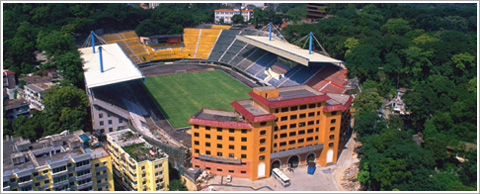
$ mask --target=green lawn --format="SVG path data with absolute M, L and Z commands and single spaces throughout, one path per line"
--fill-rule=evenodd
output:
M 145 85 L 160 107 L 168 119 L 171 125 L 175 128 L 181 128 L 190 126 L 187 120 L 202 108 L 206 108 L 233 111 L 234 110 L 230 103 L 236 100 L 247 99 L 251 98 L 247 93 L 252 89 L 221 71 L 216 70 L 214 71 L 206 71 L 186 73 L 154 76 L 146 77 Z

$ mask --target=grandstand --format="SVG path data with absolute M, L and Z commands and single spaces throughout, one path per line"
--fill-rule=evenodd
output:
M 121 46 L 123 50 L 130 58 L 135 64 L 138 64 L 144 62 L 144 58 L 146 55 L 147 57 L 149 52 L 147 50 L 139 40 L 138 37 L 134 31 L 126 31 L 128 32 L 124 32 L 112 34 L 106 34 L 101 36 L 101 38 L 107 42 L 107 44 L 113 43 L 117 43 Z

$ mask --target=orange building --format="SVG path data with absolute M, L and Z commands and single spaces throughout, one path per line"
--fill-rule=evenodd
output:
M 210 171 L 215 174 L 223 176 L 229 175 L 256 180 L 269 177 L 272 168 L 296 167 L 312 161 L 322 166 L 336 163 L 338 152 L 345 142 L 345 138 L 339 137 L 348 133 L 349 108 L 353 98 L 349 95 L 318 92 L 306 85 L 275 88 L 274 86 L 257 87 L 248 93 L 252 99 L 236 101 L 230 104 L 235 108 L 235 112 L 206 109 L 202 109 L 187 121 L 192 124 L 192 163 L 194 167 Z

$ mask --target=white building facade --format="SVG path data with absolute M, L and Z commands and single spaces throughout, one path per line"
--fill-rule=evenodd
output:
M 242 10 L 236 9 L 232 10 L 224 9 L 218 9 L 220 10 L 215 10 L 215 23 L 220 23 L 220 20 L 223 19 L 224 23 L 232 23 L 232 20 L 231 20 L 233 16 L 239 14 L 243 16 L 244 22 L 248 22 L 249 20 L 253 18 L 253 10 Z

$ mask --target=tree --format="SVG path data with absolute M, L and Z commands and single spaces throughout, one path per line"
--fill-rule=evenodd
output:
M 167 187 L 169 191 L 188 191 L 188 189 L 185 185 L 180 179 L 173 179 L 175 180 L 171 180 L 170 183 Z
M 38 34 L 37 44 L 37 48 L 41 50 L 46 51 L 47 56 L 51 57 L 54 56 L 59 56 L 67 52 L 74 50 L 76 50 L 75 42 L 74 41 L 74 37 L 68 34 L 64 34 L 61 32 L 55 30 L 51 32 L 47 32 L 43 31 Z
M 379 53 L 380 51 L 373 46 L 369 44 L 361 44 L 354 47 L 351 52 L 346 55 L 346 62 L 347 68 L 351 71 L 353 75 L 357 76 L 361 82 L 365 81 L 367 79 L 371 79 L 375 78 L 378 71 L 378 67 L 379 67 L 381 63 L 381 59 L 379 57 Z
M 355 116 L 370 113 L 376 113 L 376 112 L 381 106 L 382 102 L 382 98 L 378 93 L 376 88 L 367 88 L 369 89 L 365 89 L 355 98 L 353 107 L 355 108 Z
M 89 127 L 89 118 L 88 114 L 89 102 L 88 98 L 84 91 L 72 86 L 66 86 L 62 87 L 54 86 L 45 92 L 45 96 L 43 100 L 45 107 L 46 114 L 50 117 L 57 117 L 59 122 L 59 129 L 56 131 L 49 131 L 47 135 L 51 134 L 58 133 L 64 130 L 77 130 L 81 129 L 85 130 L 88 125 Z
M 378 181 L 380 182 L 380 190 L 391 190 L 394 188 L 393 185 L 401 183 L 407 180 L 411 177 L 412 177 L 412 172 L 407 170 L 407 165 L 404 159 L 397 159 L 395 160 L 389 157 L 387 158 L 383 158 L 381 159 L 379 169 L 380 167 L 380 172 L 376 174 L 375 174 L 374 178 Z
M 382 31 L 386 32 L 390 34 L 402 35 L 411 30 L 411 27 L 408 25 L 408 21 L 405 20 L 401 18 L 396 18 L 398 19 L 388 19 L 388 21 L 381 27 Z
M 84 78 L 83 73 L 82 60 L 78 51 L 77 50 L 73 50 L 56 56 L 54 60 L 57 67 L 60 71 L 60 74 L 64 77 L 64 81 L 68 84 L 73 84 L 79 88 L 83 88 L 84 84 Z
M 243 16 L 239 14 L 235 14 L 231 19 L 231 21 L 235 24 L 240 24 L 244 22 L 244 20 Z

